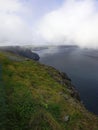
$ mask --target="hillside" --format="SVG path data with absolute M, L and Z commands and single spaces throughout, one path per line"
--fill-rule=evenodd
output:
M 0 107 L 0 118 L 0 130 L 98 130 L 98 117 L 97 117 L 91 113 L 86 110 L 83 105 L 80 101 L 78 92 L 75 89 L 71 83 L 71 81 L 67 76 L 66 74 L 60 72 L 54 68 L 49 66 L 46 66 L 30 59 L 24 58 L 8 52 L 0 52 Z

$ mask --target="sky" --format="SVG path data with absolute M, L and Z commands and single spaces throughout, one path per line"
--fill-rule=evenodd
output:
M 8 45 L 34 45 L 38 46 L 43 45 L 77 45 L 81 47 L 96 48 L 98 48 L 98 1 L 96 0 L 0 0 L 0 44 L 1 46 Z

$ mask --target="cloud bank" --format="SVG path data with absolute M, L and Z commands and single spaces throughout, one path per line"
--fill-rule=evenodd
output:
M 18 45 L 22 44 L 26 44 L 30 42 L 31 42 L 32 36 L 32 32 L 30 28 L 23 18 L 22 16 L 25 14 L 26 16 L 29 12 L 28 13 L 28 8 L 24 5 L 23 1 L 22 3 L 18 0 L 0 0 L 0 45 L 13 45 L 18 44 Z
M 44 16 L 40 22 L 40 23 L 37 29 L 37 33 L 38 37 L 39 37 L 48 43 L 56 44 L 60 45 L 61 44 L 75 44 L 81 47 L 89 47 L 94 48 L 98 47 L 98 12 L 97 8 L 98 4 L 96 0 L 66 0 L 60 8 L 49 13 Z
M 23 0 L 0 0 L 0 45 L 22 45 L 26 44 L 39 45 L 68 45 L 74 44 L 79 46 L 81 47 L 85 47 L 98 48 L 98 11 L 97 6 L 98 8 L 98 4 L 97 0 L 66 0 L 59 6 L 53 10 L 53 6 L 51 11 L 49 10 L 46 14 L 47 11 L 40 16 L 35 16 L 40 9 L 39 10 L 40 5 L 38 5 L 38 10 L 36 5 L 36 12 L 34 12 L 33 5 L 34 0 L 27 0 L 29 1 Z

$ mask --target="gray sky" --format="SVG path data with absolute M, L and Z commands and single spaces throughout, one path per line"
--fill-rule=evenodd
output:
M 98 4 L 97 0 L 0 0 L 0 45 L 22 45 L 27 44 L 38 45 L 44 45 L 48 44 L 51 45 L 70 44 L 74 44 L 78 45 L 82 47 L 91 47 L 95 48 L 98 47 Z

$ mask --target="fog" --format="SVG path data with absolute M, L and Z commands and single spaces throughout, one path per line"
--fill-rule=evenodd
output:
M 41 21 L 39 26 L 38 28 L 38 32 L 37 32 L 44 40 L 54 44 L 75 44 L 81 47 L 87 47 L 94 48 L 98 47 L 98 11 L 96 8 L 98 4 L 97 3 L 95 0 L 67 0 L 60 8 L 49 13 L 45 15 Z
M 33 15 L 34 14 L 29 7 L 30 3 L 28 4 L 25 3 L 25 0 L 23 0 L 24 2 L 17 0 L 0 0 L 0 45 L 14 45 L 18 44 L 20 45 L 24 45 L 26 44 L 39 46 L 40 45 L 73 45 L 73 44 L 77 45 L 81 47 L 94 48 L 98 48 L 98 11 L 97 6 L 98 8 L 98 2 L 95 0 L 65 0 L 60 7 L 57 8 L 53 10 L 53 9 L 47 13 L 44 13 L 39 19 L 35 20 L 36 24 L 33 23 L 34 19 L 30 19 Z
M 27 16 L 30 12 L 29 8 L 25 4 L 25 3 L 18 0 L 0 0 L 0 45 L 22 45 L 26 44 L 31 43 L 32 39 L 32 31 L 29 25 L 26 21 L 25 19 L 24 21 L 24 15 Z

